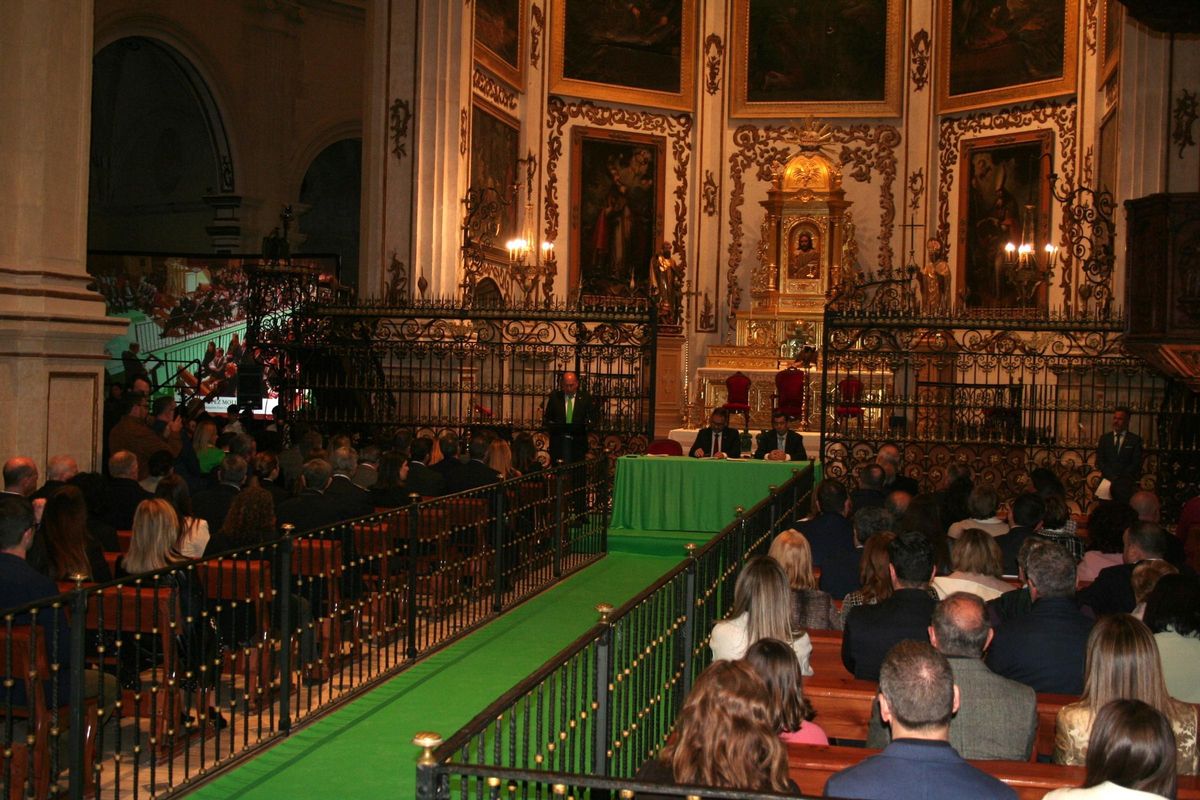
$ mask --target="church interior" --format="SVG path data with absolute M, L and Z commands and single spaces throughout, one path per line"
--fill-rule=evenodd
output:
M 882 447 L 892 446 L 923 493 L 945 488 L 964 468 L 1008 498 L 1023 492 L 1035 468 L 1054 471 L 1069 512 L 1082 520 L 1110 487 L 1098 459 L 1116 409 L 1145 448 L 1129 491 L 1155 492 L 1171 525 L 1200 487 L 1200 12 L 1186 0 L 401 0 L 0 0 L 0 277 L 0 452 L 44 464 L 70 453 L 83 473 L 107 470 L 108 402 L 137 365 L 157 394 L 222 417 L 233 404 L 367 445 L 401 430 L 429 437 L 528 434 L 548 467 L 558 454 L 545 399 L 569 373 L 595 405 L 586 430 L 587 472 L 561 467 L 557 493 L 530 506 L 530 526 L 568 528 L 527 586 L 495 591 L 512 629 L 554 625 L 555 646 L 486 650 L 510 679 L 460 690 L 451 682 L 473 655 L 431 647 L 401 683 L 376 683 L 418 652 L 418 630 L 438 647 L 484 625 L 482 594 L 458 602 L 458 622 L 438 621 L 416 598 L 449 590 L 439 565 L 398 589 L 360 563 L 363 584 L 323 575 L 357 600 L 352 644 L 334 631 L 351 613 L 312 603 L 337 648 L 374 647 L 362 680 L 317 689 L 364 718 L 400 705 L 428 677 L 460 716 L 447 735 L 588 629 L 547 619 L 554 607 L 588 617 L 597 601 L 619 607 L 678 562 L 681 540 L 642 560 L 613 552 L 589 511 L 620 457 L 687 453 L 715 413 L 751 452 L 781 411 L 821 471 L 772 478 L 768 530 L 825 476 L 855 487 Z M 258 796 L 337 783 L 336 758 L 375 760 L 364 793 L 444 797 L 449 784 L 412 785 L 414 749 L 374 728 L 338 737 L 348 723 L 298 687 L 290 709 L 302 732 L 211 784 L 226 763 L 276 739 L 246 734 L 175 776 L 185 746 L 122 777 L 120 735 L 84 780 L 83 757 L 63 764 L 62 790 L 124 799 L 137 793 Z M 535 592 L 586 566 L 609 594 L 548 598 Z M 528 685 L 528 697 L 568 698 L 549 687 L 576 677 L 574 661 Z M 476 523 L 453 520 L 483 494 L 434 512 L 457 537 Z M 501 726 L 453 743 L 481 761 Z M 556 764 L 561 774 L 598 774 L 581 748 Z M 262 726 L 263 707 L 289 715 L 279 696 L 234 720 Z M 452 780 L 483 798 L 484 778 L 464 767 Z M 250 697 L 251 656 L 229 691 Z M 390 614 L 407 621 L 394 630 L 366 625 Z M 32 780 L 14 798 L 54 792 Z M 211 371 L 213 348 L 232 357 Z M 495 547 L 496 575 L 511 567 Z M 426 735 L 425 758 L 443 741 Z

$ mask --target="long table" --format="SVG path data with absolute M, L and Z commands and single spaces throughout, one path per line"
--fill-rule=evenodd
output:
M 617 460 L 611 527 L 638 530 L 698 531 L 717 532 L 733 521 L 737 505 L 749 509 L 768 495 L 770 486 L 781 486 L 792 477 L 793 471 L 805 468 L 811 462 L 778 462 L 747 459 L 725 460 L 664 456 L 624 456 Z

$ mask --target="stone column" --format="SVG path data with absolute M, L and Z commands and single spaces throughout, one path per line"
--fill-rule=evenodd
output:
M 0 226 L 0 459 L 19 454 L 34 458 L 43 469 L 49 454 L 71 453 L 85 470 L 99 469 L 105 342 L 125 330 L 125 321 L 106 318 L 102 297 L 87 289 L 86 252 L 93 18 L 93 0 L 5 0 L 0 7 L 0 89 Z
M 414 297 L 421 277 L 427 282 L 429 296 L 456 294 L 461 272 L 460 241 L 461 199 L 466 191 L 469 160 L 466 151 L 471 99 L 472 5 L 434 0 L 381 0 L 368 6 L 368 50 L 364 135 L 362 224 L 364 273 L 359 282 L 365 296 L 384 294 L 398 272 Z

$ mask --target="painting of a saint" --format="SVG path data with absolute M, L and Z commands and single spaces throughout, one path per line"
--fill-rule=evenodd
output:
M 1029 304 L 1020 299 L 1006 264 L 1006 244 L 1022 244 L 1023 214 L 1032 213 L 1034 245 L 1048 241 L 1050 225 L 1049 185 L 1046 176 L 1050 161 L 1041 157 L 1052 148 L 1051 132 L 1035 133 L 975 140 L 964 143 L 961 161 L 964 199 L 960 204 L 960 285 L 964 287 L 966 306 L 974 308 L 1010 308 Z M 1043 291 L 1038 301 L 1045 302 Z
M 943 111 L 977 107 L 991 103 L 1050 96 L 1072 90 L 1074 81 L 1078 7 L 1077 0 L 942 0 L 942 19 L 949 34 L 948 59 L 943 52 L 940 63 L 939 109 Z
M 788 253 L 787 268 L 787 279 L 792 280 L 809 280 L 821 278 L 822 267 L 820 250 L 815 241 L 813 233 L 806 229 L 796 227 L 791 233 Z
M 554 0 L 551 48 L 551 91 L 583 97 L 690 110 L 693 102 L 696 0 Z
M 577 282 L 586 294 L 609 295 L 645 294 L 650 291 L 648 265 L 654 257 L 662 225 L 663 141 L 656 137 L 611 136 L 601 131 L 589 131 L 586 135 L 578 128 L 573 136 L 575 188 L 573 215 L 578 222 L 574 244 Z

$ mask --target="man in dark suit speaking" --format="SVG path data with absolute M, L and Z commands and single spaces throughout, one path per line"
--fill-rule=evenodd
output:
M 753 456 L 755 459 L 764 460 L 802 461 L 808 460 L 802 436 L 788 428 L 788 416 L 781 411 L 776 410 L 772 416 L 772 430 L 763 432 L 758 438 L 758 446 Z
M 548 396 L 544 410 L 544 426 L 550 437 L 549 452 L 552 464 L 557 464 L 560 460 L 570 463 L 584 460 L 588 451 L 588 429 L 595 420 L 596 412 L 595 406 L 590 397 L 580 390 L 580 382 L 577 372 L 570 371 L 564 373 L 561 380 L 561 388 L 553 391 Z
M 1140 436 L 1127 430 L 1131 411 L 1126 407 L 1118 407 L 1113 411 L 1112 430 L 1101 436 L 1097 447 L 1096 464 L 1103 480 L 1108 482 L 1108 491 L 1111 499 L 1121 502 L 1128 502 L 1136 488 L 1136 483 L 1141 474 L 1142 460 L 1142 441 Z M 1102 495 L 1101 487 L 1097 487 L 1097 494 Z
M 737 430 L 727 429 L 728 413 L 722 409 L 714 409 L 710 417 L 710 426 L 700 430 L 689 452 L 690 457 L 703 458 L 707 457 L 720 458 L 739 458 L 741 454 L 740 436 Z

